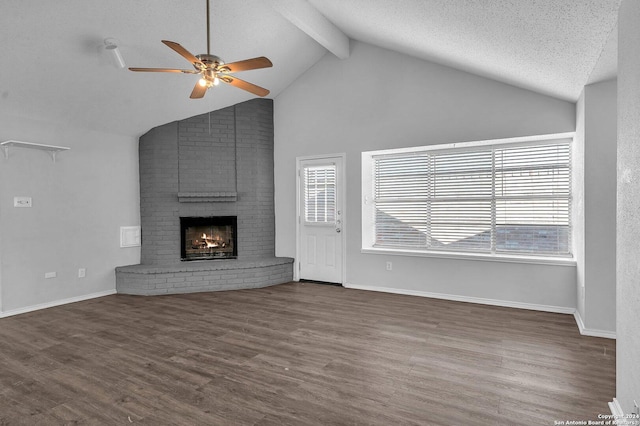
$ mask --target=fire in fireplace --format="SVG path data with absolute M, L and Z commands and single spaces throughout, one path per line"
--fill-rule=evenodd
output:
M 180 217 L 181 235 L 181 260 L 185 261 L 196 260 L 223 259 L 232 259 L 237 257 L 237 216 L 218 216 L 214 217 Z

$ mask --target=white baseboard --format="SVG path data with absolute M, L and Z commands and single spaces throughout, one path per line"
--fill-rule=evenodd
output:
M 415 290 L 356 285 L 346 283 L 342 285 L 347 288 L 398 294 L 432 298 L 480 304 L 541 311 L 547 312 L 567 314 L 573 314 L 581 335 L 606 338 L 612 339 L 616 339 L 616 333 L 611 331 L 592 329 L 586 328 L 582 319 L 578 311 L 574 308 L 547 305 L 531 304 L 527 303 L 474 297 L 438 293 L 434 293 Z
M 610 409 L 610 410 L 615 419 L 623 419 L 624 417 L 624 412 L 618 400 L 614 397 L 612 402 L 607 403 Z
M 616 332 L 609 331 L 605 330 L 593 329 L 586 328 L 583 320 L 578 310 L 575 310 L 574 317 L 578 326 L 579 330 L 582 335 L 597 337 L 607 338 L 612 339 L 616 339 Z
M 64 299 L 26 307 L 3 312 L 0 312 L 0 318 L 3 318 L 16 315 L 57 306 L 106 296 L 116 294 L 116 289 L 111 289 L 113 290 L 109 290 L 90 294 Z
M 575 313 L 575 308 L 546 305 L 531 304 L 527 303 L 466 296 L 426 292 L 422 291 L 381 287 L 367 286 L 347 284 L 342 285 L 347 288 L 399 294 L 416 296 L 472 303 L 506 307 L 524 309 L 556 313 L 571 314 Z

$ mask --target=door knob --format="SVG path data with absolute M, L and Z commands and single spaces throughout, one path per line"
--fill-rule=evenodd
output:
M 339 233 L 341 232 L 341 229 L 340 228 L 336 228 L 336 232 Z

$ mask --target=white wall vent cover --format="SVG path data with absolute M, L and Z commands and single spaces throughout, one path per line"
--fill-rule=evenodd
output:
M 141 226 L 125 226 L 120 228 L 120 247 L 137 247 L 141 246 Z

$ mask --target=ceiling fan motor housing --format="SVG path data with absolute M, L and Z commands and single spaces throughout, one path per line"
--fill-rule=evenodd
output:
M 224 65 L 224 61 L 220 58 L 214 55 L 204 54 L 199 54 L 201 55 L 196 55 L 196 59 L 197 58 L 205 65 L 205 69 L 216 68 L 217 66 Z M 197 63 L 193 65 L 195 66 L 197 70 L 200 70 L 197 65 Z
M 225 63 L 218 57 L 214 55 L 204 54 L 200 54 L 195 57 L 200 60 L 201 63 L 194 63 L 194 68 L 199 71 L 202 75 L 203 80 L 200 81 L 200 85 L 205 86 L 208 88 L 218 84 L 218 72 L 223 71 L 219 67 Z

